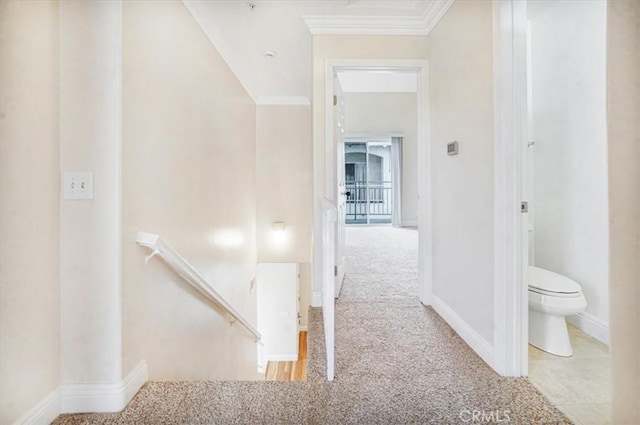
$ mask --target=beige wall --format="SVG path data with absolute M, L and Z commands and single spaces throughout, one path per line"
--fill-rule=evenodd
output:
M 457 1 L 429 36 L 430 86 L 431 95 L 433 190 L 433 292 L 459 315 L 491 345 L 493 340 L 493 240 L 494 200 L 493 196 L 494 150 L 493 126 L 492 1 Z M 459 141 L 459 156 L 447 156 L 446 142 Z
M 307 312 L 310 299 L 313 214 L 313 179 L 311 125 L 311 106 L 258 106 L 256 113 L 256 198 L 257 206 L 256 229 L 258 262 L 300 262 L 300 286 L 301 298 L 300 303 L 301 325 L 307 326 Z M 284 241 L 276 242 L 273 237 L 272 222 L 284 222 L 286 227 Z
M 325 164 L 325 89 L 326 61 L 333 59 L 427 59 L 427 38 L 420 36 L 351 36 L 323 35 L 313 37 L 313 142 L 314 174 L 323 176 L 327 173 L 335 173 L 335 146 L 332 150 L 334 153 L 329 164 Z M 314 240 L 314 260 L 313 292 L 321 292 L 321 281 L 320 274 L 322 269 L 321 258 L 321 238 L 317 236 Z M 314 179 L 314 203 L 315 213 L 318 214 L 320 206 L 320 199 L 326 195 L 325 179 Z M 322 228 L 317 225 L 314 229 L 314 235 L 322 235 Z
M 255 275 L 256 253 L 255 243 L 256 207 L 255 174 L 255 106 L 237 79 L 180 1 L 129 1 L 124 3 L 123 124 L 123 266 L 124 332 L 123 351 L 125 376 L 142 358 L 148 362 L 150 380 L 256 379 L 256 345 L 251 336 L 238 325 L 233 326 L 198 293 L 179 278 L 157 258 L 145 263 L 146 251 L 135 244 L 136 232 L 141 230 L 158 233 L 199 270 L 225 298 L 252 322 L 256 323 L 256 296 L 250 290 Z
M 418 219 L 417 127 L 417 98 L 416 93 L 345 93 L 346 108 L 345 123 L 345 133 L 390 132 L 404 133 L 402 147 L 403 168 L 402 185 L 402 225 L 417 225 Z
M 325 75 L 326 61 L 332 59 L 428 59 L 430 72 L 430 90 L 433 193 L 433 291 L 483 337 L 491 345 L 493 340 L 493 137 L 493 74 L 492 53 L 493 47 L 492 2 L 486 1 L 472 2 L 456 2 L 428 37 L 398 36 L 313 36 L 314 77 L 313 108 L 314 166 L 319 174 L 334 173 L 335 159 L 330 159 L 329 167 L 325 165 L 324 137 L 325 131 Z M 321 266 L 320 249 L 316 245 L 314 291 L 319 291 Z M 324 179 L 314 181 L 316 209 L 321 197 L 327 193 Z M 460 142 L 460 155 L 453 157 L 446 155 L 446 142 L 454 140 Z M 315 227 L 316 234 L 320 234 L 321 228 Z
M 2 198 L 0 205 L 0 340 L 0 424 L 12 423 L 60 385 L 60 356 L 59 173 L 58 19 L 58 2 L 1 1 L 0 6 L 0 191 Z
M 608 1 L 607 20 L 607 105 L 609 153 L 610 263 L 610 317 L 613 388 L 612 400 L 613 410 L 612 423 L 623 425 L 640 424 L 640 315 L 638 306 L 640 302 L 640 79 L 640 2 L 626 1 Z

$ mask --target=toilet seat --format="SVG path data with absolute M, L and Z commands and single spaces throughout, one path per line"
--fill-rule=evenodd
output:
M 550 297 L 567 298 L 576 298 L 582 296 L 581 291 L 574 292 L 570 293 L 557 292 L 551 291 L 547 291 L 534 287 L 530 285 L 528 289 L 530 292 Z
M 543 295 L 563 297 L 566 296 L 576 296 L 582 292 L 580 285 L 575 281 L 565 276 L 534 266 L 529 266 L 529 290 Z

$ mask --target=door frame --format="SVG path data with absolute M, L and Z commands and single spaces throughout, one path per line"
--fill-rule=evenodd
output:
M 526 277 L 528 260 L 527 235 L 526 223 L 520 210 L 523 193 L 524 156 L 526 152 L 527 128 L 527 0 L 498 0 L 493 7 L 494 43 L 494 96 L 495 164 L 494 255 L 494 359 L 492 367 L 503 376 L 528 376 L 528 288 Z
M 328 165 L 337 163 L 335 157 L 333 111 L 334 77 L 338 71 L 382 71 L 415 73 L 417 77 L 417 131 L 418 163 L 426 166 L 418 166 L 418 188 L 419 200 L 418 204 L 419 246 L 418 299 L 425 305 L 431 305 L 432 283 L 432 180 L 430 127 L 429 62 L 425 60 L 379 60 L 357 59 L 326 60 L 325 79 L 325 134 L 322 151 L 324 155 L 323 160 L 325 165 L 324 170 L 314 170 L 315 178 L 325 182 L 325 194 L 315 194 L 320 198 L 325 197 L 335 203 L 337 194 L 337 171 Z M 314 262 L 314 276 L 319 276 L 322 265 Z M 314 225 L 316 229 L 321 228 L 321 216 L 316 216 Z M 314 259 L 319 257 L 314 252 Z M 319 247 L 314 246 L 314 251 Z

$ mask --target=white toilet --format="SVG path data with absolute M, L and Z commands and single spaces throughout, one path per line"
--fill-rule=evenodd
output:
M 534 266 L 529 266 L 529 343 L 534 346 L 548 353 L 565 357 L 572 356 L 573 352 L 568 333 L 565 316 L 577 314 L 583 311 L 587 305 L 581 286 L 575 281 L 565 276 Z

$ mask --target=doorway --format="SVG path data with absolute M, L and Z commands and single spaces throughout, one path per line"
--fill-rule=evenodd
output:
M 528 141 L 523 146 L 522 176 L 524 200 L 528 202 L 528 213 L 523 215 L 523 243 L 528 237 L 528 259 L 523 254 L 523 268 L 528 269 L 529 326 L 528 375 L 531 382 L 555 405 L 576 423 L 609 423 L 611 363 L 609 353 L 609 310 L 608 195 L 606 89 L 606 2 L 527 2 L 528 31 L 527 46 Z M 553 316 L 548 313 L 548 305 L 554 305 Z
M 332 119 L 339 111 L 335 107 L 342 104 L 336 97 L 335 82 L 337 73 L 341 71 L 370 71 L 411 74 L 416 76 L 416 84 L 417 152 L 415 156 L 418 166 L 416 171 L 418 222 L 419 231 L 418 238 L 418 300 L 425 305 L 431 304 L 431 166 L 429 95 L 428 88 L 429 77 L 428 70 L 428 62 L 423 60 L 329 60 L 326 65 L 325 86 L 324 140 L 317 140 L 315 159 L 316 163 L 315 172 L 317 208 L 315 218 L 316 233 L 322 236 L 315 239 L 314 252 L 314 281 L 318 282 L 313 291 L 321 290 L 315 296 L 315 306 L 322 306 L 325 337 L 327 368 L 327 380 L 333 380 L 335 348 L 335 317 L 334 306 L 336 279 L 340 274 L 334 259 L 344 257 L 337 235 L 344 231 L 345 221 L 338 219 L 341 214 L 339 209 L 346 197 L 346 187 L 341 185 L 341 178 L 347 170 L 343 167 L 339 168 L 339 154 L 343 129 Z

